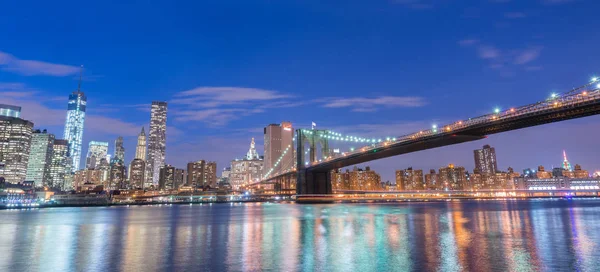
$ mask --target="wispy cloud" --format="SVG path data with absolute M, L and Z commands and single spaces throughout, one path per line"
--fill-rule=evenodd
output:
M 230 105 L 241 104 L 251 102 L 275 100 L 292 97 L 289 95 L 280 93 L 275 91 L 254 88 L 234 87 L 199 87 L 176 94 L 176 99 L 171 100 L 171 103 L 178 104 L 194 105 L 202 107 L 217 107 L 223 105 Z
M 494 45 L 486 44 L 474 39 L 466 39 L 464 40 L 458 41 L 458 44 L 465 47 L 473 48 L 475 51 L 478 57 L 486 62 L 488 68 L 500 71 L 502 75 L 510 75 L 514 74 L 513 70 L 519 67 L 527 71 L 534 71 L 534 69 L 530 69 L 530 67 L 536 67 L 537 71 L 542 67 L 529 65 L 530 63 L 535 61 L 540 57 L 543 47 L 539 46 L 536 46 L 523 49 L 501 49 Z M 522 66 L 528 65 L 526 68 Z
M 536 48 L 531 48 L 523 50 L 517 53 L 517 55 L 515 58 L 514 63 L 520 65 L 526 64 L 531 62 L 532 61 L 533 61 L 539 57 L 542 49 L 542 47 L 534 47 Z
M 201 121 L 211 126 L 223 126 L 232 121 L 242 117 L 264 112 L 269 109 L 296 107 L 302 105 L 304 102 L 291 100 L 294 96 L 276 91 L 255 88 L 237 87 L 198 87 L 193 89 L 177 93 L 174 98 L 169 102 L 178 107 L 173 112 L 176 121 Z
M 525 18 L 527 17 L 525 13 L 521 12 L 506 12 L 508 13 L 504 13 L 504 17 L 510 19 L 518 19 Z
M 352 111 L 359 112 L 369 112 L 376 111 L 381 108 L 404 107 L 420 107 L 426 105 L 426 100 L 422 97 L 412 97 L 390 96 L 380 96 L 372 98 L 361 97 L 343 98 L 337 97 L 325 99 L 327 102 L 321 106 L 328 108 L 352 108 Z
M 48 76 L 66 76 L 75 74 L 79 71 L 79 67 L 61 64 L 57 64 L 35 60 L 23 60 L 5 52 L 0 51 L 0 68 L 3 70 L 12 72 L 27 76 L 43 75 Z

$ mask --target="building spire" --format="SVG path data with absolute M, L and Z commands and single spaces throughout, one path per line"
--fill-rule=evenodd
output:
M 563 150 L 563 169 L 568 170 L 566 171 L 571 171 L 573 170 L 571 165 L 567 158 L 566 152 L 567 151 Z
M 81 65 L 80 68 L 80 76 L 78 86 L 77 92 L 80 93 L 81 91 L 82 75 L 83 69 L 83 65 Z
M 249 151 L 248 152 L 246 157 L 248 160 L 259 159 L 259 156 L 255 148 L 255 143 L 254 138 L 252 138 Z

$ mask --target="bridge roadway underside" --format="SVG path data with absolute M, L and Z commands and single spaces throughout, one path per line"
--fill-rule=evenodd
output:
M 600 103 L 594 102 L 573 106 L 559 107 L 503 119 L 470 126 L 466 128 L 454 130 L 450 133 L 442 133 L 411 141 L 402 142 L 379 148 L 375 151 L 349 155 L 302 169 L 298 169 L 297 173 L 296 186 L 297 194 L 332 194 L 331 175 L 332 170 L 379 159 L 450 145 L 483 139 L 488 135 L 550 123 L 600 114 Z

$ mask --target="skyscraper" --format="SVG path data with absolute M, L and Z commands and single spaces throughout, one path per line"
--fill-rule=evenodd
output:
M 51 164 L 53 156 L 53 146 L 55 138 L 54 134 L 50 134 L 45 130 L 41 131 L 39 130 L 35 130 L 32 135 L 30 154 L 27 168 L 26 181 L 34 181 L 37 187 L 50 186 L 51 177 L 50 174 Z
M 138 134 L 137 144 L 136 148 L 135 159 L 138 159 L 146 161 L 146 136 L 143 126 L 142 129 L 139 135 Z
M 263 175 L 270 171 L 273 173 L 277 173 L 281 170 L 286 170 L 294 166 L 294 152 L 293 143 L 294 131 L 290 122 L 283 122 L 280 124 L 271 124 L 264 128 L 264 171 Z M 281 159 L 282 163 L 278 164 L 276 169 L 271 170 L 271 169 L 282 155 L 284 151 L 289 147 L 288 152 L 285 153 Z
M 14 116 L 21 116 L 18 114 L 11 111 L 19 107 L 10 106 L 10 108 L 5 105 L 0 105 L 0 176 L 4 177 L 6 182 L 13 183 L 23 182 L 25 180 L 30 151 L 33 123 Z M 3 109 L 11 109 L 10 113 Z
M 108 150 L 108 142 L 90 141 L 89 143 L 87 156 L 86 159 L 86 169 L 96 169 L 100 165 L 100 161 L 104 158 L 105 159 L 107 158 Z
M 484 145 L 482 149 L 474 150 L 474 154 L 475 168 L 480 170 L 481 173 L 486 174 L 495 174 L 498 168 L 496 158 L 495 148 L 491 147 L 488 145 Z
M 114 155 L 113 160 L 116 161 L 123 163 L 124 163 L 125 150 L 123 144 L 123 137 L 121 136 L 119 136 L 115 142 L 115 151 Z
M 261 178 L 263 170 L 263 158 L 256 152 L 255 145 L 253 137 L 248 151 L 244 159 L 238 160 L 238 159 L 231 161 L 231 169 L 229 182 L 234 190 L 238 190 L 251 183 L 258 182 Z
M 67 114 L 63 138 L 69 142 L 70 146 L 69 152 L 72 158 L 72 167 L 73 171 L 79 170 L 82 148 L 82 144 L 84 124 L 87 99 L 85 95 L 81 90 L 81 72 L 80 74 L 80 78 L 77 91 L 76 91 L 69 95 L 69 100 L 67 110 Z
M 160 173 L 160 169 L 165 163 L 166 137 L 167 104 L 166 102 L 153 101 L 151 108 L 151 115 L 148 148 L 148 156 L 147 165 L 148 173 L 147 180 L 148 185 L 158 185 Z
M 53 145 L 53 153 L 52 160 L 50 168 L 50 186 L 56 188 L 60 188 L 63 190 L 67 190 L 70 186 L 67 184 L 65 184 L 67 178 L 71 171 L 70 169 L 71 165 L 68 160 L 69 160 L 69 148 L 67 140 L 59 139 L 55 139 Z

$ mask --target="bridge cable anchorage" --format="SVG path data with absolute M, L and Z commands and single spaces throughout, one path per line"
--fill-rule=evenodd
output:
M 346 156 L 371 151 L 376 151 L 380 148 L 384 148 L 391 145 L 413 141 L 423 140 L 436 135 L 451 134 L 465 130 L 472 126 L 480 125 L 516 117 L 520 117 L 529 114 L 565 106 L 573 106 L 579 103 L 592 101 L 600 99 L 600 77 L 593 77 L 591 81 L 581 86 L 572 89 L 561 94 L 553 93 L 550 98 L 523 106 L 506 109 L 495 108 L 492 113 L 464 120 L 441 126 L 433 125 L 432 128 L 394 138 L 386 137 L 385 141 L 381 138 L 368 138 L 346 135 L 332 131 L 328 131 L 324 134 L 317 134 L 315 135 L 330 140 L 353 143 L 365 143 L 370 145 L 364 146 L 348 152 L 343 152 L 341 156 Z M 311 165 L 316 165 L 327 162 L 327 158 L 325 161 L 312 162 Z M 303 130 L 303 132 L 310 135 L 315 133 L 310 130 Z

